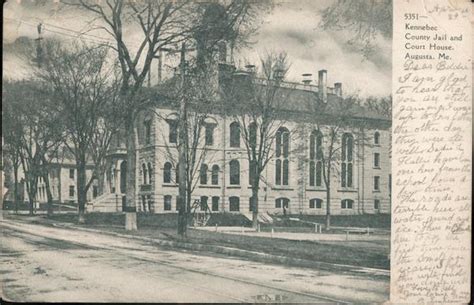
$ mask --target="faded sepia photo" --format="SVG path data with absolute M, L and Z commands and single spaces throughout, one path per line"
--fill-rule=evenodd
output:
M 324 0 L 253 1 L 249 0 L 196 1 L 106 0 L 39 0 L 35 1 L 7 1 L 4 5 L 2 107 L 2 192 L 0 276 L 2 299 L 19 302 L 288 303 L 384 303 L 390 298 L 390 253 L 392 192 L 392 1 Z

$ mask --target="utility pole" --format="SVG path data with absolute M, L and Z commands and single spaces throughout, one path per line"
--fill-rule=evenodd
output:
M 41 23 L 39 23 L 37 27 L 38 36 L 39 37 L 35 39 L 36 41 L 36 48 L 37 56 L 36 60 L 37 60 L 38 67 L 41 67 L 41 63 L 43 55 L 43 51 L 41 43 L 42 37 L 42 32 L 43 24 Z
M 185 43 L 183 43 L 181 48 L 180 61 L 181 86 L 180 90 L 179 121 L 178 133 L 179 137 L 178 150 L 178 169 L 180 178 L 179 182 L 178 221 L 178 234 L 184 237 L 186 236 L 187 226 L 187 218 L 188 210 L 186 197 L 187 187 L 186 162 L 187 142 L 187 105 L 185 90 L 186 92 L 186 81 L 185 77 L 186 71 L 185 50 Z

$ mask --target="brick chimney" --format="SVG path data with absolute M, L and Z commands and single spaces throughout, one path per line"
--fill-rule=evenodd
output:
M 338 82 L 336 83 L 334 83 L 334 92 L 338 97 L 342 97 L 342 83 Z
M 327 103 L 327 91 L 328 93 L 327 84 L 327 71 L 325 70 L 319 70 L 318 73 L 318 90 L 319 98 L 323 103 Z

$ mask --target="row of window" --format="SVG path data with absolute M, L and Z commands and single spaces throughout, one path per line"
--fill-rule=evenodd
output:
M 99 190 L 97 185 L 92 185 L 92 194 L 93 198 L 96 198 L 98 195 Z M 74 185 L 70 185 L 69 188 L 69 197 L 73 198 L 74 196 L 75 198 L 75 187 Z
M 219 207 L 220 197 L 218 196 L 209 197 L 205 196 L 200 196 L 200 210 L 203 211 L 209 210 L 214 211 L 219 211 Z M 236 196 L 231 196 L 233 197 L 229 197 L 229 211 L 240 211 L 240 198 Z M 146 196 L 142 196 L 142 201 L 143 211 L 153 211 L 154 209 L 153 203 L 150 195 Z M 275 208 L 281 208 L 285 210 L 289 208 L 290 199 L 286 198 L 277 198 L 275 201 Z M 309 200 L 309 209 L 321 209 L 323 204 L 323 200 L 318 198 L 314 198 Z M 164 211 L 172 211 L 172 195 L 164 195 Z M 342 199 L 341 202 L 341 209 L 353 209 L 354 205 L 354 201 L 351 199 Z M 377 210 L 380 208 L 380 200 L 375 198 L 374 203 L 374 209 Z M 175 198 L 175 209 L 178 210 L 178 195 Z
M 232 122 L 229 126 L 230 133 L 229 142 L 230 147 L 237 148 L 241 146 L 240 140 L 241 136 L 241 130 L 239 122 Z M 289 143 L 289 132 L 287 128 L 281 127 L 277 132 L 276 137 L 277 137 L 277 158 L 281 152 L 280 147 L 282 144 L 285 150 L 284 142 Z M 177 143 L 178 137 L 178 121 L 174 119 L 168 119 L 167 121 L 169 129 L 168 138 L 169 143 Z M 204 123 L 205 145 L 214 145 L 214 131 L 217 125 L 214 123 Z M 257 125 L 255 122 L 250 124 L 248 129 L 250 146 L 256 145 L 257 133 Z M 145 136 L 145 141 L 148 145 L 151 141 L 151 120 L 147 120 L 144 122 Z M 312 141 L 314 141 L 313 137 L 319 137 L 319 147 L 321 147 L 322 139 L 322 135 L 320 131 L 314 131 L 311 136 Z M 374 145 L 380 145 L 380 132 L 374 132 Z M 315 145 L 310 143 L 310 151 L 315 151 L 311 149 Z M 280 136 L 284 139 L 278 139 Z M 288 149 L 288 145 L 286 145 L 286 149 Z
M 276 162 L 275 185 L 288 185 L 288 176 L 289 171 L 288 166 L 288 160 L 283 160 L 277 159 Z M 240 185 L 240 165 L 239 161 L 234 159 L 229 162 L 229 171 L 230 185 Z M 341 185 L 344 187 L 352 187 L 352 163 L 343 163 L 343 176 L 341 180 Z M 321 161 L 316 164 L 316 176 L 310 175 L 310 186 L 321 186 Z M 172 183 L 172 165 L 170 162 L 166 162 L 164 166 L 163 183 Z M 207 164 L 202 164 L 200 170 L 200 185 L 208 185 L 208 177 L 209 169 Z M 219 175 L 220 169 L 218 165 L 213 165 L 211 171 L 211 185 L 219 185 Z M 373 187 L 374 191 L 380 191 L 380 176 L 374 176 L 374 182 Z M 178 165 L 175 172 L 175 182 L 179 184 Z M 146 168 L 143 164 L 144 180 L 146 182 Z M 149 178 L 151 182 L 151 165 L 149 164 Z M 249 174 L 249 185 L 252 181 L 252 177 Z M 253 173 L 254 171 L 251 167 L 248 172 Z M 310 163 L 310 171 L 314 165 Z

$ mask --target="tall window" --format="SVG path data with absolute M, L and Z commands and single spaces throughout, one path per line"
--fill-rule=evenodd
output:
M 353 146 L 354 146 L 353 139 L 353 135 L 346 133 L 342 137 L 342 148 L 341 155 L 342 159 L 341 170 L 341 187 L 352 187 L 353 185 Z
M 323 156 L 322 145 L 323 137 L 320 131 L 312 131 L 310 138 L 310 164 L 309 162 L 310 170 L 310 186 L 322 186 L 322 162 Z
M 166 183 L 171 183 L 171 172 L 172 166 L 170 162 L 166 162 L 164 165 L 163 174 L 163 182 Z
M 235 196 L 233 196 L 229 198 L 230 205 L 229 208 L 230 211 L 239 211 L 240 209 L 240 198 Z
M 152 183 L 152 179 L 153 173 L 151 164 L 150 162 L 147 164 L 148 168 L 148 184 L 151 184 Z
M 75 188 L 72 184 L 70 187 L 69 185 L 69 197 L 74 197 L 75 195 Z
M 151 142 L 151 119 L 149 119 L 144 121 L 144 130 L 145 142 L 146 144 L 150 144 Z
M 165 195 L 164 198 L 164 210 L 166 211 L 170 211 L 172 208 L 172 203 L 171 205 L 172 197 L 171 195 Z
M 179 163 L 176 163 L 175 174 L 175 183 L 178 184 L 179 182 L 180 177 L 179 174 Z
M 376 168 L 380 168 L 380 154 L 378 153 L 374 153 L 374 167 Z
M 352 209 L 353 207 L 353 203 L 354 201 L 350 199 L 343 199 L 341 202 L 341 209 Z
M 233 185 L 240 185 L 240 165 L 238 160 L 231 160 L 230 163 L 230 184 Z
M 145 195 L 143 195 L 141 196 L 142 202 L 142 211 L 145 212 L 147 211 L 147 206 L 146 199 Z
M 282 127 L 277 130 L 276 136 L 276 149 L 275 154 L 276 158 L 275 179 L 275 185 L 289 185 L 289 132 L 287 128 Z
M 202 211 L 206 211 L 208 208 L 208 197 L 206 196 L 201 196 L 200 199 L 200 210 Z
M 213 134 L 214 136 L 214 132 L 215 124 L 211 124 L 207 123 L 205 125 L 205 145 L 213 145 L 214 139 Z
M 93 187 L 93 198 L 96 198 L 98 195 L 98 187 L 99 186 L 95 185 Z
M 374 143 L 375 145 L 379 145 L 380 143 L 380 134 L 379 132 L 375 132 L 374 135 Z
M 219 209 L 219 198 L 218 196 L 214 196 L 213 198 L 212 196 L 212 211 L 218 211 Z
M 374 191 L 380 191 L 380 177 L 378 176 L 374 176 L 374 186 L 373 184 L 374 188 L 373 187 Z
M 218 165 L 213 165 L 212 169 L 211 180 L 212 185 L 218 185 L 219 183 L 219 170 L 220 170 Z
M 176 120 L 167 120 L 169 127 L 169 142 L 172 143 L 177 143 L 178 133 L 178 121 Z
M 238 122 L 234 122 L 230 124 L 230 147 L 236 147 L 236 148 L 240 147 L 240 127 Z
M 255 160 L 249 162 L 249 185 L 253 185 L 252 184 L 254 180 L 254 179 L 258 179 L 257 170 L 257 164 Z
M 153 212 L 154 212 L 154 203 L 151 195 L 147 195 L 148 211 Z
M 203 163 L 200 168 L 200 184 L 205 185 L 207 184 L 208 178 L 207 174 L 208 170 L 208 166 L 207 165 Z
M 257 145 L 257 124 L 254 122 L 252 122 L 249 126 L 249 144 L 251 148 L 255 148 Z
M 377 210 L 379 209 L 380 205 L 380 201 L 379 199 L 375 199 L 374 202 L 374 209 Z
M 142 164 L 142 168 L 143 182 L 142 180 L 143 184 L 147 184 L 147 168 L 145 163 Z
M 69 170 L 69 175 L 70 179 L 74 179 L 75 173 L 75 172 L 74 168 L 73 168 Z
M 313 199 L 310 199 L 309 204 L 309 208 L 310 208 L 314 209 L 312 208 L 321 209 L 322 207 L 322 199 L 316 198 Z

